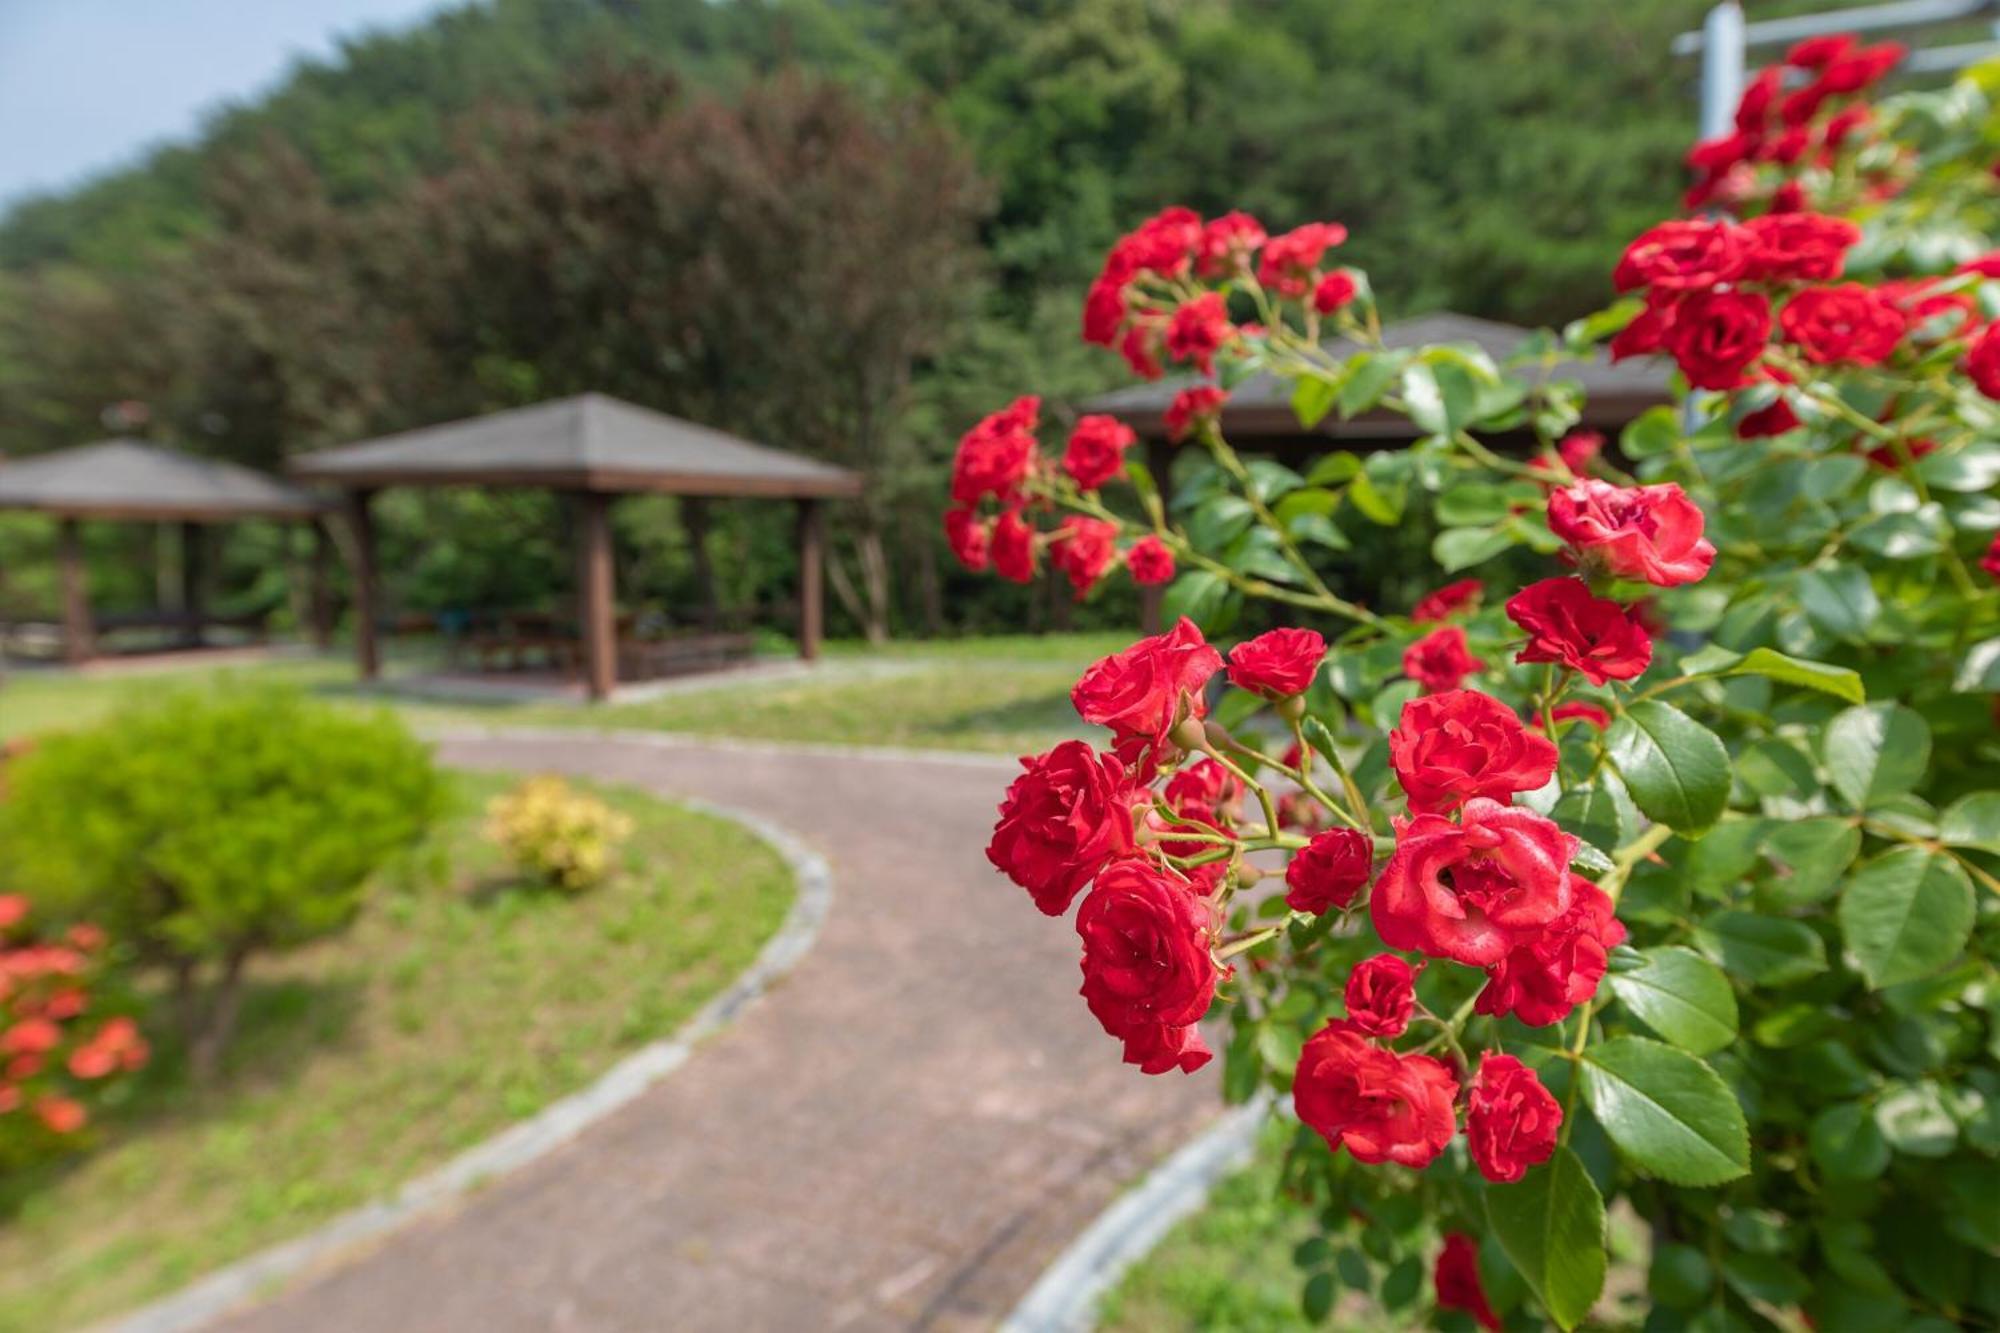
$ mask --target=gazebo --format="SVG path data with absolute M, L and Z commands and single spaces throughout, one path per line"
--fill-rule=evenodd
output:
M 326 605 L 323 578 L 328 534 L 315 522 L 327 507 L 321 499 L 271 476 L 223 460 L 201 457 L 137 440 L 117 439 L 13 460 L 0 469 L 0 509 L 40 512 L 57 519 L 63 658 L 76 665 L 96 656 L 99 626 L 90 605 L 80 526 L 85 519 L 180 524 L 182 543 L 180 605 L 172 611 L 121 618 L 118 627 L 172 628 L 185 646 L 199 646 L 205 624 L 202 525 L 256 518 L 315 523 L 313 616 L 317 635 L 325 633 Z
M 377 621 L 380 605 L 371 498 L 386 487 L 538 488 L 568 495 L 576 506 L 579 630 L 588 696 L 597 701 L 610 696 L 619 679 L 611 511 L 616 496 L 636 493 L 788 500 L 795 503 L 800 572 L 798 650 L 807 661 L 817 657 L 823 629 L 824 522 L 821 501 L 859 496 L 863 481 L 858 473 L 731 436 L 601 394 L 586 394 L 301 455 L 289 463 L 294 476 L 342 488 L 352 537 L 357 659 L 364 680 L 379 676 Z
M 1335 448 L 1363 452 L 1404 445 L 1422 433 L 1407 417 L 1379 407 L 1346 420 L 1332 412 L 1310 431 L 1300 425 L 1292 406 L 1290 387 L 1269 373 L 1258 373 L 1233 389 L 1222 413 L 1222 430 L 1237 450 L 1297 463 Z M 1580 425 L 1612 436 L 1648 408 L 1671 401 L 1670 365 L 1653 357 L 1616 363 L 1599 353 L 1583 359 L 1565 357 L 1536 373 L 1540 380 L 1575 382 L 1585 395 Z M 1176 445 L 1167 436 L 1163 417 L 1176 394 L 1193 381 L 1182 377 L 1112 391 L 1083 403 L 1081 411 L 1109 414 L 1131 426 L 1144 443 L 1147 466 L 1165 487 Z M 1384 326 L 1383 345 L 1393 349 L 1455 342 L 1478 347 L 1499 364 L 1520 352 L 1533 332 L 1517 326 L 1449 312 L 1435 312 Z M 1529 432 L 1488 436 L 1485 441 L 1501 452 L 1524 450 L 1533 442 Z M 1158 627 L 1160 590 L 1142 588 L 1142 619 L 1149 631 Z M 1365 349 L 1348 339 L 1334 339 L 1325 344 L 1331 355 L 1344 359 Z

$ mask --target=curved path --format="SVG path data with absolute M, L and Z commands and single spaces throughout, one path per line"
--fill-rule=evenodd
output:
M 744 808 L 789 829 L 832 862 L 835 902 L 815 949 L 768 995 L 677 1073 L 549 1157 L 220 1326 L 233 1330 L 398 1331 L 973 1329 L 997 1324 L 1050 1261 L 1132 1178 L 1187 1137 L 1219 1106 L 1215 1073 L 1148 1078 L 1125 1066 L 1076 996 L 1075 936 L 1067 923 L 1046 919 L 986 864 L 982 852 L 1011 763 L 977 758 L 680 743 L 667 738 L 505 733 L 447 739 L 440 756 L 456 766 L 566 771 Z

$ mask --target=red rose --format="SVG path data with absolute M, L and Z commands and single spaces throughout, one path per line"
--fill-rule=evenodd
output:
M 1737 423 L 1736 432 L 1739 439 L 1749 439 L 1773 437 L 1784 434 L 1799 427 L 1802 423 L 1782 394 L 1765 407 L 1747 414 Z
M 1580 476 L 1585 474 L 1596 459 L 1601 455 L 1606 439 L 1599 431 L 1584 429 L 1572 429 L 1560 440 L 1557 447 L 1558 455 L 1571 473 Z
M 1827 62 L 1817 84 L 1829 94 L 1836 95 L 1858 92 L 1885 77 L 1908 53 L 1907 46 L 1891 41 L 1847 52 Z
M 1008 509 L 1001 514 L 993 525 L 989 544 L 993 569 L 1003 578 L 1019 583 L 1030 583 L 1036 575 L 1034 531 L 1022 518 L 1019 509 Z
M 1893 443 L 1880 445 L 1864 451 L 1862 455 L 1869 465 L 1884 471 L 1894 472 L 1902 469 L 1905 452 L 1912 463 L 1934 452 L 1938 446 L 1934 440 L 1923 437 L 1901 440 L 1901 450 Z
M 1221 656 L 1208 644 L 1192 621 L 1183 617 L 1170 632 L 1145 639 L 1088 667 L 1071 693 L 1072 702 L 1085 722 L 1110 727 L 1121 747 L 1160 747 L 1181 718 L 1206 716 L 1205 683 L 1223 666 Z
M 1740 230 L 1731 223 L 1696 219 L 1680 219 L 1663 222 L 1646 231 L 1629 244 L 1614 272 L 1614 284 L 1621 293 L 1645 286 L 1663 291 L 1690 291 L 1708 289 L 1742 275 L 1748 256 L 1748 246 Z
M 1712 174 L 1722 172 L 1747 159 L 1758 145 L 1757 137 L 1739 130 L 1723 136 L 1699 141 L 1689 148 L 1684 157 L 1684 164 L 1694 171 Z
M 971 506 L 990 493 L 1006 503 L 1014 499 L 1033 466 L 1036 444 L 1033 432 L 1036 428 L 1040 401 L 1036 396 L 1025 396 L 981 420 L 961 437 L 954 462 L 951 495 L 960 505 Z
M 1456 1129 L 1454 1105 L 1459 1085 L 1450 1068 L 1437 1059 L 1422 1055 L 1401 1056 L 1374 1043 L 1350 1024 L 1333 1021 L 1306 1042 L 1294 1078 L 1293 1093 L 1297 1116 L 1336 1149 L 1344 1148 L 1358 1161 L 1374 1165 L 1387 1161 L 1415 1168 L 1425 1167 L 1443 1151 Z
M 1845 364 L 1876 365 L 1893 354 L 1907 327 L 1906 318 L 1894 303 L 1862 284 L 1846 283 L 1805 289 L 1788 301 L 1780 313 L 1780 324 L 1786 339 L 1798 347 L 1809 362 L 1824 365 Z
M 1569 909 L 1572 891 L 1568 866 L 1578 840 L 1535 812 L 1476 796 L 1465 804 L 1459 825 L 1435 813 L 1397 821 L 1397 845 L 1376 883 L 1370 902 L 1371 918 L 1385 945 L 1477 966 L 1493 966 Z
M 1184 274 L 1203 234 L 1200 216 L 1185 207 L 1171 207 L 1148 219 L 1113 245 L 1087 296 L 1083 314 L 1084 341 L 1109 348 L 1118 342 L 1129 313 L 1127 290 L 1135 279 L 1148 275 L 1171 279 Z M 1143 362 L 1143 339 L 1136 350 L 1128 337 L 1125 352 L 1137 371 Z M 1150 379 L 1159 373 L 1156 367 L 1149 373 L 1139 370 Z
M 1739 101 L 1734 122 L 1740 131 L 1751 134 L 1761 133 L 1782 88 L 1783 70 L 1777 67 L 1770 67 L 1761 71 L 1747 85 Z
M 1247 213 L 1233 211 L 1206 223 L 1201 236 L 1196 270 L 1203 277 L 1214 278 L 1232 274 L 1244 265 L 1249 255 L 1266 240 L 1266 231 L 1258 220 Z
M 1308 223 L 1269 240 L 1264 248 L 1258 270 L 1258 280 L 1281 296 L 1296 299 L 1303 298 L 1312 287 L 1314 275 L 1326 251 L 1343 243 L 1348 236 L 1347 227 L 1337 223 Z
M 1219 974 L 1211 952 L 1216 926 L 1213 906 L 1183 883 L 1143 860 L 1120 860 L 1103 869 L 1079 909 L 1075 926 L 1083 942 L 1081 995 L 1106 1032 L 1126 1042 L 1125 1059 L 1151 1074 L 1177 1067 L 1190 1073 L 1211 1058 L 1195 1027 L 1213 1001 Z
M 1362 1031 L 1378 1037 L 1393 1038 L 1401 1035 L 1406 1029 L 1415 1004 L 1414 987 L 1415 971 L 1402 957 L 1383 952 L 1361 961 L 1349 975 L 1345 984 L 1344 996 L 1349 1022 Z
M 1542 1026 L 1563 1021 L 1577 1005 L 1592 1000 L 1608 963 L 1608 951 L 1624 941 L 1627 932 L 1615 916 L 1612 901 L 1592 882 L 1571 874 L 1569 878 L 1570 906 L 1541 932 L 1524 939 L 1488 968 L 1488 983 L 1476 999 L 1475 1011 L 1490 1016 L 1512 1015 L 1528 1026 Z
M 1770 213 L 1747 221 L 1742 228 L 1750 240 L 1750 258 L 1745 276 L 1767 282 L 1829 281 L 1841 275 L 1846 251 L 1860 241 L 1860 228 L 1847 220 L 1810 212 Z
M 1223 807 L 1234 803 L 1242 793 L 1242 782 L 1214 758 L 1204 758 L 1177 771 L 1166 785 L 1163 795 L 1166 804 L 1178 814 L 1212 823 L 1226 818 Z
M 1842 33 L 1805 39 L 1793 45 L 1785 54 L 1783 64 L 1802 69 L 1818 69 L 1847 54 L 1856 45 L 1856 38 L 1851 34 Z
M 1492 1308 L 1482 1286 L 1479 1272 L 1477 1246 L 1471 1237 L 1461 1232 L 1454 1232 L 1447 1235 L 1436 1265 L 1434 1280 L 1437 1307 L 1442 1310 L 1455 1310 L 1469 1314 L 1480 1327 L 1490 1333 L 1500 1333 L 1504 1325 Z
M 1692 386 L 1723 391 L 1741 386 L 1751 365 L 1762 355 L 1771 330 L 1769 301 L 1761 295 L 1735 290 L 1706 290 L 1693 293 L 1677 306 L 1662 342 Z
M 944 514 L 944 528 L 950 548 L 963 567 L 972 572 L 979 572 L 988 568 L 990 561 L 990 539 L 988 529 L 970 508 L 954 508 Z
M 1548 738 L 1526 727 L 1512 709 L 1491 696 L 1472 690 L 1454 690 L 1407 701 L 1388 739 L 1390 763 L 1414 813 L 1446 814 L 1474 796 L 1508 801 L 1516 793 L 1539 789 L 1553 776 L 1559 755 Z
M 1069 438 L 1062 466 L 1082 490 L 1095 490 L 1117 475 L 1123 467 L 1123 454 L 1137 440 L 1134 431 L 1116 418 L 1101 414 L 1091 414 L 1080 417 Z
M 1516 657 L 1516 663 L 1555 663 L 1580 673 L 1598 686 L 1610 679 L 1631 680 L 1643 673 L 1651 661 L 1652 643 L 1646 632 L 1618 602 L 1593 596 L 1586 584 L 1577 578 L 1549 578 L 1527 586 L 1506 603 L 1507 616 L 1530 636 L 1527 643 Z
M 1286 904 L 1295 911 L 1317 915 L 1336 909 L 1346 909 L 1369 880 L 1373 863 L 1373 840 L 1368 834 L 1349 827 L 1328 829 L 1314 836 L 1305 847 L 1297 850 L 1286 868 Z
M 1114 523 L 1080 515 L 1065 517 L 1056 533 L 1051 548 L 1051 563 L 1071 581 L 1077 600 L 1082 600 L 1116 558 L 1115 540 L 1118 529 Z
M 1639 313 L 1610 340 L 1609 347 L 1610 359 L 1615 362 L 1638 356 L 1654 354 L 1662 350 L 1674 320 L 1675 304 L 1670 298 L 1649 291 L 1646 303 Z
M 1156 586 L 1170 582 L 1175 577 L 1176 567 L 1172 552 L 1156 537 L 1150 535 L 1137 540 L 1127 553 L 1126 562 L 1133 581 L 1140 586 Z
M 1622 578 L 1639 579 L 1665 588 L 1701 580 L 1715 558 L 1715 548 L 1702 537 L 1705 519 L 1699 507 L 1674 483 L 1624 488 L 1588 478 L 1550 495 L 1547 514 L 1550 531 L 1573 547 L 1584 564 Z
M 22 1019 L 0 1034 L 0 1054 L 15 1055 L 41 1055 L 54 1048 L 61 1041 L 61 1029 L 56 1023 L 44 1017 L 36 1016 Z
M 1163 423 L 1171 440 L 1179 441 L 1196 431 L 1220 422 L 1222 408 L 1228 397 L 1227 391 L 1208 385 L 1200 385 L 1181 390 L 1171 401 L 1163 416 Z
M 1405 676 L 1420 683 L 1426 691 L 1434 693 L 1456 689 L 1466 676 L 1483 669 L 1487 663 L 1470 655 L 1464 630 L 1456 626 L 1447 626 L 1434 631 L 1411 644 L 1403 653 L 1402 666 Z
M 1167 326 L 1166 343 L 1168 354 L 1176 361 L 1193 361 L 1203 375 L 1213 374 L 1213 357 L 1234 335 L 1235 331 L 1228 318 L 1225 299 L 1220 292 L 1207 292 L 1184 303 L 1175 310 Z
M 1979 562 L 1981 569 L 2000 582 L 2000 535 L 1996 535 L 1992 543 Z
M 1471 1156 L 1484 1178 L 1505 1184 L 1520 1180 L 1528 1168 L 1546 1161 L 1554 1151 L 1563 1117 L 1560 1105 L 1530 1068 L 1514 1057 L 1496 1052 L 1483 1055 L 1468 1101 L 1467 1136 Z
M 147 1062 L 151 1050 L 132 1019 L 118 1016 L 108 1021 L 84 1044 L 73 1051 L 68 1062 L 69 1073 L 80 1079 L 91 1080 L 107 1077 L 115 1072 L 137 1070 Z
M 2000 324 L 1989 324 L 1972 343 L 1963 362 L 1964 371 L 1983 395 L 2000 400 Z
M 1448 584 L 1435 590 L 1421 598 L 1411 610 L 1410 617 L 1415 623 L 1432 623 L 1444 620 L 1461 609 L 1477 605 L 1483 594 L 1483 584 L 1477 578 L 1469 578 Z
M 1961 263 L 1953 270 L 1956 274 L 1975 273 L 1987 278 L 2000 278 L 2000 250 L 1995 250 Z
M 88 1120 L 88 1114 L 84 1106 L 69 1098 L 58 1096 L 44 1096 L 37 1100 L 34 1109 L 37 1116 L 52 1133 L 65 1136 L 78 1132 Z
M 1610 714 L 1601 706 L 1581 701 L 1573 701 L 1556 706 L 1550 715 L 1550 726 L 1572 719 L 1586 722 L 1601 730 L 1609 727 L 1612 720 Z
M 1837 151 L 1854 132 L 1869 125 L 1874 117 L 1871 109 L 1865 104 L 1857 103 L 1846 108 L 1828 120 L 1823 129 L 1823 140 L 1826 150 Z
M 1135 375 L 1148 380 L 1158 379 L 1162 374 L 1161 358 L 1164 353 L 1164 321 L 1156 317 L 1146 316 L 1133 321 L 1119 341 L 1119 352 Z
M 1126 780 L 1124 764 L 1114 756 L 1099 754 L 1082 740 L 1069 740 L 1042 755 L 1021 758 L 1024 772 L 1013 780 L 999 808 L 1000 817 L 986 852 L 989 862 L 1032 895 L 1037 907 L 1048 916 L 1061 916 L 1084 885 L 1111 859 L 1131 854 L 1135 848 L 1132 806 L 1141 796 Z
M 1312 303 L 1315 311 L 1323 315 L 1333 314 L 1351 303 L 1358 294 L 1358 286 L 1352 275 L 1344 269 L 1336 269 L 1322 277 L 1313 292 Z
M 1302 695 L 1310 686 L 1326 653 L 1325 639 L 1318 632 L 1299 628 L 1278 628 L 1238 644 L 1228 652 L 1228 677 L 1235 686 L 1271 699 Z

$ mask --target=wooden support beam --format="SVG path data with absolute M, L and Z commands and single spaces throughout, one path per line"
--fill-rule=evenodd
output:
M 797 528 L 800 584 L 799 588 L 798 649 L 801 660 L 812 661 L 819 657 L 824 625 L 824 508 L 818 500 L 805 499 L 798 501 Z
M 615 573 L 610 514 L 612 496 L 602 492 L 577 493 L 578 522 L 577 527 L 579 585 L 579 629 L 584 651 L 587 691 L 592 701 L 606 700 L 617 684 L 617 656 L 615 594 Z
M 377 636 L 379 613 L 378 578 L 374 526 L 370 505 L 374 492 L 358 488 L 346 494 L 346 516 L 352 544 L 352 604 L 357 665 L 361 679 L 368 681 L 380 677 L 380 660 Z
M 88 572 L 83 550 L 79 520 L 67 517 L 60 522 L 58 541 L 58 555 L 63 614 L 65 660 L 72 665 L 82 665 L 95 655 L 94 625 L 88 598 Z
M 205 555 L 204 530 L 199 523 L 188 521 L 180 523 L 180 582 L 178 608 L 185 618 L 179 640 L 184 647 L 199 647 L 203 639 L 203 625 L 205 573 Z
M 308 609 L 311 637 L 316 648 L 324 650 L 330 646 L 333 626 L 333 610 L 330 574 L 333 552 L 332 536 L 325 522 L 313 519 L 310 524 L 312 546 L 308 577 Z

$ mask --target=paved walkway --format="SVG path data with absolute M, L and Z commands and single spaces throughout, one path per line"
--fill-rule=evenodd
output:
M 996 1324 L 1058 1251 L 1139 1173 L 1189 1136 L 1218 1106 L 1216 1071 L 1150 1079 L 1123 1065 L 1076 995 L 1075 934 L 990 870 L 982 854 L 1006 767 L 962 758 L 898 759 L 541 737 L 450 741 L 441 753 L 451 764 L 521 770 L 561 769 L 746 808 L 790 829 L 831 860 L 835 903 L 814 951 L 762 1001 L 675 1075 L 562 1150 L 267 1304 L 224 1323 L 225 1328 L 338 1333 L 663 1330 L 976 1329 Z

